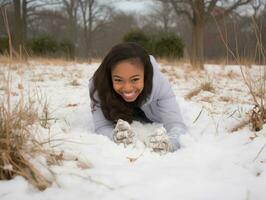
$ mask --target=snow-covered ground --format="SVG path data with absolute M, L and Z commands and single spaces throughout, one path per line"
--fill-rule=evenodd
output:
M 66 159 L 59 165 L 48 166 L 53 172 L 55 180 L 52 186 L 41 192 L 36 189 L 20 176 L 8 181 L 0 181 L 0 200 L 15 199 L 26 199 L 46 200 L 50 199 L 63 200 L 81 199 L 110 200 L 133 200 L 146 199 L 159 200 L 163 199 L 198 200 L 266 200 L 266 127 L 255 135 L 247 126 L 238 131 L 231 133 L 231 129 L 244 119 L 248 110 L 252 107 L 252 99 L 241 77 L 239 66 L 227 66 L 205 65 L 205 71 L 193 71 L 186 66 L 161 65 L 162 71 L 169 77 L 181 108 L 186 123 L 189 127 L 189 133 L 181 137 L 182 148 L 176 152 L 160 155 L 151 151 L 140 141 L 126 148 L 122 145 L 117 145 L 104 136 L 94 134 L 92 119 L 90 112 L 90 101 L 88 87 L 88 82 L 99 63 L 88 64 L 44 65 L 32 62 L 31 65 L 12 67 L 12 94 L 14 99 L 20 95 L 22 86 L 25 93 L 29 90 L 35 91 L 42 100 L 47 100 L 52 119 L 49 130 L 39 127 L 36 133 L 40 139 L 50 138 L 51 142 L 47 145 L 54 146 L 55 152 L 62 152 L 67 157 L 77 157 L 79 162 L 74 159 Z M 138 135 L 146 135 L 161 124 L 141 124 L 135 121 L 132 126 Z M 196 95 L 185 101 L 184 96 L 205 82 L 209 82 L 213 87 L 213 91 L 201 91 Z M 38 169 L 49 177 L 46 161 L 40 156 L 31 161 L 38 167 Z M 4 78 L 8 68 L 4 64 L 0 64 L 0 80 Z M 2 101 L 4 97 L 4 82 L 0 81 L 0 91 Z M 85 167 L 80 165 L 81 160 Z

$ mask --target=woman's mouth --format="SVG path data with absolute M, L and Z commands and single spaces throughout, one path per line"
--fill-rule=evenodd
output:
M 138 95 L 137 91 L 132 91 L 134 92 L 122 92 L 122 96 L 125 101 L 134 101 L 137 97 L 137 93 Z

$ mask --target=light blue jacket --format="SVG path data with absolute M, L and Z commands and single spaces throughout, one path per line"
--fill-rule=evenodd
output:
M 179 148 L 179 144 L 178 140 L 180 135 L 185 133 L 187 131 L 187 127 L 183 121 L 177 101 L 175 96 L 172 90 L 169 82 L 165 76 L 159 71 L 159 67 L 156 61 L 153 56 L 150 56 L 150 59 L 153 66 L 153 80 L 152 91 L 150 96 L 147 100 L 141 107 L 148 119 L 154 122 L 162 123 L 167 132 L 173 151 L 177 150 Z M 112 132 L 114 127 L 111 121 L 107 120 L 104 116 L 102 111 L 100 105 L 96 105 L 92 113 L 95 131 L 96 133 L 104 135 L 112 139 Z M 90 82 L 90 88 L 94 87 L 91 80 Z M 100 100 L 95 95 L 96 100 Z

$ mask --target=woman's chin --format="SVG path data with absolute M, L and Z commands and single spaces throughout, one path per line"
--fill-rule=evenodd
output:
M 137 98 L 138 97 L 134 98 L 127 98 L 123 97 L 123 99 L 127 102 L 134 102 Z

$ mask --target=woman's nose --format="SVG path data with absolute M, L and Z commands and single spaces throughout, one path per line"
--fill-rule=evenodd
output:
M 128 82 L 126 82 L 123 87 L 124 92 L 131 92 L 132 90 L 132 84 Z

